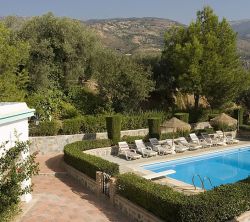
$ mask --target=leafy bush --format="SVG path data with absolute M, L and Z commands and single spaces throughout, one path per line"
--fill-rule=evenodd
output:
M 190 123 L 203 122 L 209 121 L 210 119 L 215 117 L 216 116 L 221 113 L 221 110 L 202 109 L 197 110 L 191 109 L 193 110 L 189 110 L 189 121 Z
M 63 126 L 62 133 L 78 133 L 78 131 L 81 133 L 90 133 L 105 132 L 106 130 L 106 115 L 83 115 L 85 116 L 80 116 L 71 120 L 74 121 L 79 120 L 81 123 L 80 131 L 78 130 L 78 126 L 73 127 L 68 119 L 61 122 L 63 122 Z M 147 112 L 143 113 L 140 113 L 140 115 L 136 115 L 132 114 L 125 115 L 118 114 L 121 118 L 121 129 L 124 130 L 132 130 L 136 129 L 147 128 L 148 126 L 148 118 L 155 117 L 160 118 L 161 122 L 165 120 L 170 115 L 169 113 L 159 112 Z M 45 134 L 43 129 L 41 130 L 40 125 L 48 125 L 48 121 L 45 121 L 45 123 L 43 122 L 38 126 L 34 126 L 31 128 L 30 135 L 35 136 L 45 136 L 49 134 L 51 135 L 55 135 L 55 133 L 46 133 L 45 129 Z M 64 122 L 65 121 L 68 123 L 64 124 Z M 42 127 L 42 128 L 46 127 L 47 126 Z M 60 129 L 58 129 L 57 134 L 59 130 Z
M 242 125 L 243 123 L 244 109 L 242 108 L 238 109 L 235 109 L 233 113 L 233 118 L 236 118 L 234 119 L 239 120 L 239 125 Z
M 165 221 L 172 222 L 199 222 L 204 221 L 209 222 L 222 221 L 226 221 L 250 209 L 250 178 L 234 184 L 224 185 L 209 191 L 200 194 L 188 196 L 174 190 L 166 185 L 160 185 L 145 179 L 132 173 L 128 173 L 117 176 L 117 193 L 154 214 Z
M 132 114 L 122 115 L 122 130 L 127 130 L 138 129 L 147 128 L 148 126 L 148 119 L 151 118 L 160 118 L 160 122 L 162 122 L 172 116 L 170 115 L 172 114 L 165 112 L 159 112 L 153 111 L 149 111 L 147 112 L 143 112 L 136 114 Z
M 82 123 L 81 119 L 67 119 L 69 120 L 64 120 L 63 122 L 62 129 L 62 133 L 65 134 L 76 134 L 81 132 L 81 129 Z
M 86 140 L 87 141 L 80 141 L 69 144 L 64 147 L 64 158 L 65 162 L 80 171 L 84 173 L 90 177 L 94 179 L 96 179 L 96 171 L 100 171 L 105 172 L 112 176 L 113 176 L 119 173 L 119 165 L 108 161 L 96 156 L 84 153 L 83 151 L 86 150 L 97 148 L 106 147 L 111 146 L 111 141 L 109 140 L 94 140 L 90 141 Z
M 121 120 L 120 116 L 112 116 L 110 117 L 106 117 L 106 123 L 108 138 L 112 140 L 113 145 L 118 143 L 120 141 L 121 131 Z
M 63 119 L 67 119 L 74 118 L 78 115 L 78 111 L 72 104 L 64 102 L 62 102 L 61 105 L 61 118 Z
M 56 120 L 51 120 L 53 121 L 44 121 L 39 123 L 39 125 L 34 128 L 32 132 L 30 132 L 31 135 L 42 136 L 52 136 L 57 135 L 59 131 L 61 128 L 61 122 Z
M 229 131 L 233 131 L 237 129 L 237 125 L 230 126 L 226 124 L 214 124 L 212 125 L 215 130 Z
M 160 139 L 162 140 L 175 138 L 182 137 L 186 137 L 188 136 L 190 132 L 188 131 L 179 131 L 175 132 L 165 133 L 161 134 L 161 138 Z
M 201 133 L 206 133 L 210 134 L 214 133 L 214 129 L 212 128 L 206 128 L 202 129 L 194 130 L 192 132 L 196 134 L 197 135 L 201 135 Z
M 142 139 L 145 143 L 148 139 L 148 136 L 123 136 L 121 139 L 121 141 L 125 141 L 130 144 L 134 143 L 135 140 L 139 140 Z
M 239 129 L 243 131 L 250 131 L 250 125 L 240 125 Z
M 160 119 L 158 118 L 149 118 L 148 121 L 149 134 L 149 138 L 155 138 L 159 139 L 161 134 L 160 123 Z
M 174 116 L 179 119 L 187 123 L 189 122 L 189 113 L 175 113 Z
M 10 220 L 14 213 L 18 212 L 18 204 L 20 201 L 20 196 L 31 192 L 31 186 L 22 187 L 21 182 L 30 178 L 38 172 L 38 165 L 35 161 L 35 154 L 30 155 L 24 160 L 20 161 L 22 153 L 27 153 L 29 148 L 29 141 L 23 141 L 21 142 L 17 140 L 14 147 L 10 148 L 5 154 L 0 157 L 0 218 L 1 221 L 6 221 Z M 0 150 L 6 150 L 6 143 L 0 146 Z
M 104 132 L 106 131 L 106 124 L 105 120 L 106 116 L 102 115 L 95 115 L 97 116 L 91 115 L 85 115 L 87 116 L 83 116 L 79 119 L 81 119 L 81 132 L 85 133 L 89 133 Z

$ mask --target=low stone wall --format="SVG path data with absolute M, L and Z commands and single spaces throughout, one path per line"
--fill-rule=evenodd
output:
M 68 174 L 78 181 L 79 183 L 90 190 L 95 193 L 98 193 L 99 189 L 96 181 L 79 171 L 69 165 L 65 163 L 64 162 L 64 167 Z
M 139 222 L 163 222 L 163 220 L 162 220 L 150 213 L 144 209 L 135 204 L 124 198 L 119 195 L 115 195 L 114 202 L 115 207 L 117 208 L 133 220 Z
M 30 148 L 30 152 L 32 153 L 36 151 L 39 151 L 43 153 L 54 152 L 62 152 L 65 145 L 78 141 L 84 140 L 99 139 L 108 139 L 107 134 L 108 133 L 104 132 L 103 133 L 83 134 L 65 135 L 51 136 L 31 137 L 29 138 L 31 143 Z M 125 136 L 144 136 L 148 134 L 148 129 L 139 129 L 135 130 L 131 130 L 121 131 L 121 137 Z
M 131 218 L 131 221 L 144 222 L 144 221 L 151 222 L 163 222 L 163 221 L 144 209 L 124 198 L 117 194 L 116 193 L 116 180 L 115 178 L 111 178 L 110 183 L 110 188 L 109 192 L 110 196 L 110 202 L 106 202 L 112 204 L 119 210 L 126 215 Z M 65 163 L 64 162 L 64 166 L 68 174 L 74 178 L 82 185 L 90 190 L 98 196 L 102 195 L 102 172 L 97 172 L 96 175 L 96 181 L 79 171 L 69 165 Z

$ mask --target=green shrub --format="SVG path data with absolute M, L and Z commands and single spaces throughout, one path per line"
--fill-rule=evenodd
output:
M 171 115 L 170 113 L 164 112 L 149 111 L 147 112 L 143 112 L 136 114 L 127 114 L 121 115 L 122 119 L 122 130 L 130 130 L 137 129 L 148 128 L 148 119 L 151 118 L 160 118 L 160 122 L 162 122 L 166 119 L 167 119 L 172 116 Z
M 120 141 L 121 131 L 121 117 L 117 115 L 118 116 L 114 116 L 106 117 L 106 124 L 108 137 L 111 141 L 112 140 L 113 145 L 118 143 Z
M 106 127 L 105 116 L 103 115 L 95 115 L 97 116 L 89 115 L 85 115 L 87 116 L 83 116 L 79 119 L 81 119 L 81 132 L 85 133 L 89 133 L 104 132 L 106 131 Z
M 211 119 L 215 117 L 222 112 L 221 111 L 221 110 L 202 109 L 197 110 L 191 109 L 193 110 L 189 110 L 189 121 L 190 123 L 203 122 L 209 121 Z
M 78 170 L 84 173 L 90 177 L 94 179 L 96 179 L 96 171 L 100 171 L 105 172 L 112 176 L 113 176 L 119 173 L 119 168 L 118 164 L 113 163 L 96 156 L 84 153 L 83 151 L 86 150 L 97 148 L 106 147 L 111 146 L 111 141 L 109 140 L 94 140 L 90 141 L 86 140 L 87 141 L 80 141 L 66 145 L 64 148 L 64 159 L 66 163 L 72 166 Z
M 233 113 L 233 118 L 234 118 L 239 121 L 239 125 L 242 125 L 243 123 L 244 109 L 242 108 L 238 109 L 235 109 Z
M 175 117 L 187 123 L 189 122 L 189 113 L 175 113 L 174 116 Z
M 245 131 L 250 131 L 250 125 L 240 125 L 239 128 L 240 130 Z
M 128 173 L 117 176 L 117 190 L 118 194 L 149 211 L 165 221 L 172 222 L 207 222 L 226 221 L 250 209 L 250 178 L 247 179 L 234 184 L 224 185 L 209 191 L 200 194 L 188 196 L 174 190 L 168 186 L 154 183 L 132 173 Z
M 152 118 L 148 119 L 149 137 L 150 138 L 155 138 L 160 139 L 161 132 L 160 125 L 160 119 L 158 118 Z
M 64 102 L 62 102 L 61 105 L 61 118 L 63 119 L 67 119 L 74 118 L 78 115 L 78 111 L 72 104 Z
M 140 140 L 141 138 L 144 142 L 148 141 L 148 135 L 146 136 L 123 136 L 121 139 L 121 141 L 125 141 L 130 144 L 134 143 L 135 140 Z
M 188 136 L 190 132 L 188 131 L 179 131 L 175 132 L 165 133 L 161 134 L 161 138 L 160 138 L 161 140 L 170 139 L 181 137 L 188 137 Z
M 196 134 L 197 135 L 201 135 L 201 133 L 205 133 L 212 134 L 215 132 L 213 128 L 205 128 L 203 129 L 193 130 L 192 132 Z
M 64 120 L 62 126 L 62 133 L 65 134 L 77 134 L 81 132 L 81 128 L 82 124 L 81 119 L 66 119 L 68 120 Z
M 228 124 L 214 124 L 212 125 L 215 131 L 216 130 L 229 131 L 233 131 L 237 129 L 237 125 L 231 126 L 226 125 Z
M 54 120 L 50 121 L 44 121 L 39 123 L 35 132 L 36 132 L 36 135 L 43 136 L 53 136 L 58 134 L 59 130 L 60 130 L 62 125 L 60 121 Z

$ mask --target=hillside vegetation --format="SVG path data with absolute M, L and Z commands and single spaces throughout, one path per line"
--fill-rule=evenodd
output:
M 108 47 L 127 54 L 132 54 L 140 52 L 160 52 L 163 45 L 164 33 L 171 27 L 176 26 L 180 26 L 181 24 L 175 21 L 167 19 L 145 17 L 147 18 L 131 18 L 117 19 L 95 20 L 90 20 L 86 21 L 86 24 L 97 31 L 103 43 Z

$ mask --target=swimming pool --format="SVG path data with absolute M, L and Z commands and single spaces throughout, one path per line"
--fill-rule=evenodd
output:
M 174 170 L 177 172 L 167 176 L 169 177 L 193 185 L 193 179 L 196 186 L 202 188 L 202 184 L 199 178 L 200 175 L 201 180 L 204 181 L 204 186 L 207 190 L 211 189 L 215 186 L 231 183 L 244 179 L 250 175 L 250 146 L 246 147 L 243 147 L 231 150 L 217 152 L 212 154 L 198 155 L 200 156 L 184 158 L 176 160 L 163 162 L 147 165 L 141 166 L 145 169 L 156 173 L 168 170 Z M 210 178 L 212 185 L 212 187 L 209 181 Z

